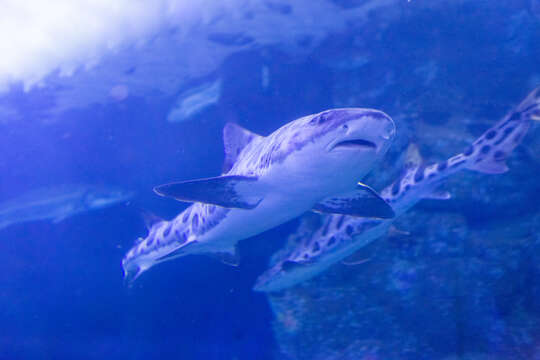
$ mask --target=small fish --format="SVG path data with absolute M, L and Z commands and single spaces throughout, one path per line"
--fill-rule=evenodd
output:
M 52 220 L 55 224 L 73 215 L 85 212 L 110 206 L 127 200 L 132 196 L 132 192 L 110 187 L 101 187 L 90 185 L 62 185 L 54 187 L 36 189 L 25 194 L 0 204 L 0 229 L 10 225 L 32 221 L 43 220 Z
M 221 97 L 222 83 L 222 79 L 217 79 L 216 81 L 203 84 L 197 87 L 181 93 L 178 98 L 173 108 L 169 112 L 167 116 L 167 122 L 180 122 L 188 120 L 205 109 L 217 103 Z
M 395 135 L 395 124 L 389 116 L 378 110 L 355 108 L 329 110 L 292 121 L 266 137 L 257 135 L 233 124 L 227 124 L 224 129 L 225 160 L 224 176 L 162 185 L 154 188 L 158 194 L 182 201 L 196 202 L 171 221 L 161 221 L 151 227 L 148 236 L 140 241 L 128 252 L 123 260 L 124 273 L 128 281 L 132 281 L 148 268 L 160 262 L 189 254 L 209 254 L 219 258 L 226 263 L 237 263 L 235 246 L 238 241 L 255 235 L 285 222 L 309 210 L 360 216 L 393 217 L 393 210 L 382 198 L 366 185 L 357 184 L 356 180 L 366 174 L 379 159 L 385 154 Z
M 445 192 L 437 191 L 437 187 L 449 176 L 462 170 L 467 169 L 489 174 L 499 174 L 508 171 L 505 160 L 522 140 L 533 120 L 540 120 L 540 87 L 532 91 L 519 106 L 481 136 L 463 152 L 443 162 L 425 166 L 421 160 L 417 149 L 413 146 L 409 146 L 408 159 L 401 177 L 381 192 L 382 197 L 392 206 L 397 216 L 401 215 L 422 199 L 447 199 L 451 196 Z M 265 292 L 274 292 L 283 290 L 310 279 L 319 274 L 334 264 L 340 262 L 374 240 L 386 234 L 394 219 L 365 219 L 339 215 L 327 215 L 317 223 L 310 219 L 303 219 L 298 231 L 290 237 L 290 243 L 297 244 L 289 251 L 285 252 L 275 264 L 257 279 L 254 290 Z

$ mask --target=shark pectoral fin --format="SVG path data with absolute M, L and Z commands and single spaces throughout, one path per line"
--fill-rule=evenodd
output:
M 498 159 L 496 160 L 490 157 L 489 157 L 469 165 L 468 164 L 467 169 L 487 174 L 501 174 L 507 172 L 509 169 L 505 162 L 505 158 Z
M 337 214 L 341 214 L 360 217 L 389 218 L 393 218 L 395 214 L 391 206 L 378 194 L 368 186 L 361 183 L 359 183 L 356 191 L 339 196 L 335 196 L 325 199 L 314 206 L 312 210 L 316 212 Z
M 174 198 L 179 201 L 190 202 L 199 202 L 229 208 L 252 209 L 256 207 L 264 196 L 256 194 L 254 185 L 257 183 L 257 177 L 253 177 L 234 175 L 227 175 L 218 177 L 171 183 L 155 187 L 153 191 L 162 196 Z
M 234 250 L 230 252 L 217 252 L 207 253 L 205 254 L 216 259 L 222 262 L 223 264 L 231 266 L 238 267 L 240 262 L 239 256 L 236 250 Z

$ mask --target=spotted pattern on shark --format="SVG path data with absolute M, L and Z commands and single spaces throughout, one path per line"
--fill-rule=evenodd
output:
M 224 129 L 225 159 L 223 169 L 227 172 L 220 176 L 202 179 L 174 182 L 158 186 L 154 190 L 157 194 L 193 204 L 171 221 L 164 221 L 151 227 L 145 239 L 136 243 L 123 259 L 123 268 L 127 282 L 131 282 L 152 266 L 164 261 L 189 254 L 205 254 L 217 257 L 227 264 L 235 263 L 236 243 L 289 220 L 309 210 L 350 215 L 388 217 L 393 215 L 392 209 L 382 198 L 366 185 L 359 186 L 357 179 L 365 175 L 387 150 L 395 134 L 395 125 L 389 116 L 378 110 L 357 108 L 330 110 L 298 119 L 283 126 L 266 137 L 255 134 L 233 124 L 227 124 Z M 290 186 L 292 178 L 296 186 Z

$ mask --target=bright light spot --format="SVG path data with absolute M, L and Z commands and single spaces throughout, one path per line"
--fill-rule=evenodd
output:
M 0 4 L 0 90 L 5 89 L 9 83 L 22 81 L 26 89 L 41 82 L 44 77 L 54 71 L 59 71 L 59 75 L 70 75 L 81 67 L 89 68 L 96 64 L 103 55 L 122 46 L 136 44 L 146 39 L 180 14 L 189 11 L 193 4 L 204 5 L 186 0 L 155 0 L 151 1 L 133 0 L 52 0 L 47 1 L 35 0 L 4 0 Z

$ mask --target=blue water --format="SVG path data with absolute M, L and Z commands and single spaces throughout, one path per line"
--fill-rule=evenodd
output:
M 152 42 L 140 52 L 129 47 L 107 57 L 98 68 L 77 71 L 67 79 L 53 72 L 44 79 L 45 86 L 26 90 L 16 81 L 0 97 L 0 106 L 15 110 L 17 116 L 0 116 L 0 203 L 36 188 L 76 183 L 117 186 L 134 192 L 133 198 L 102 209 L 80 213 L 57 223 L 45 220 L 14 224 L 0 231 L 0 359 L 303 359 L 302 354 L 320 354 L 321 359 L 540 359 L 540 279 L 539 134 L 535 125 L 511 159 L 509 174 L 490 177 L 466 174 L 446 186 L 456 197 L 446 205 L 430 202 L 419 205 L 418 216 L 443 219 L 409 226 L 415 241 L 389 242 L 383 237 L 367 253 L 382 267 L 405 258 L 412 263 L 427 260 L 442 266 L 432 272 L 415 269 L 398 293 L 388 293 L 392 281 L 384 277 L 366 290 L 365 304 L 385 306 L 393 316 L 391 324 L 374 315 L 363 319 L 367 344 L 355 353 L 359 340 L 342 337 L 329 341 L 326 330 L 313 325 L 307 333 L 288 338 L 271 303 L 274 299 L 252 290 L 256 277 L 268 268 L 269 257 L 281 248 L 298 224 L 295 220 L 240 243 L 241 264 L 235 268 L 203 256 L 190 256 L 158 265 L 142 275 L 131 289 L 123 284 L 121 260 L 136 238 L 147 235 L 141 214 L 147 212 L 171 220 L 188 205 L 155 195 L 151 188 L 162 183 L 220 175 L 223 158 L 222 131 L 225 122 L 233 122 L 264 135 L 299 117 L 335 107 L 354 106 L 380 108 L 395 119 L 399 136 L 384 162 L 367 178 L 378 190 L 398 176 L 397 160 L 410 140 L 419 144 L 425 157 L 434 161 L 455 154 L 522 100 L 540 81 L 540 6 L 537 1 L 466 1 L 425 4 L 421 1 L 391 1 L 355 19 L 354 11 L 376 1 L 323 1 L 348 14 L 340 27 L 321 27 L 323 35 L 302 22 L 294 3 L 267 1 L 259 25 L 268 27 L 277 40 L 269 43 L 255 37 L 245 45 L 235 37 L 209 44 L 227 50 L 215 68 L 188 73 L 173 91 L 165 91 L 170 63 L 154 69 L 153 77 L 138 73 L 143 66 L 137 59 L 152 51 Z M 182 122 L 168 122 L 166 117 L 184 91 L 222 78 L 220 99 Z M 153 89 L 142 86 L 120 100 L 76 90 L 104 83 L 108 86 L 157 82 Z M 264 17 L 264 11 L 275 15 L 285 24 L 310 27 L 311 37 L 299 31 L 295 47 L 282 43 L 280 29 Z M 452 315 L 442 314 L 440 298 L 429 296 L 428 275 L 440 277 L 441 291 L 432 290 L 437 296 L 457 299 Z M 505 222 L 504 245 L 492 232 L 493 249 L 487 243 L 471 245 L 473 232 L 493 230 Z M 449 213 L 459 217 L 458 225 L 466 228 L 458 246 L 445 217 Z M 455 259 L 480 259 L 461 273 L 440 264 Z M 453 251 L 443 252 L 417 250 L 434 238 Z M 342 268 L 333 292 L 354 287 Z M 115 79 L 118 68 L 115 57 L 127 59 Z M 210 39 L 203 25 L 192 30 Z M 358 276 L 363 270 L 361 266 L 346 270 Z M 326 340 L 335 352 L 319 349 Z M 334 313 L 352 309 L 335 304 Z M 387 350 L 385 341 L 404 351 Z M 470 279 L 456 285 L 457 275 Z M 415 286 L 428 294 L 414 293 Z M 351 322 L 343 321 L 344 333 Z M 58 106 L 65 97 L 67 106 Z

